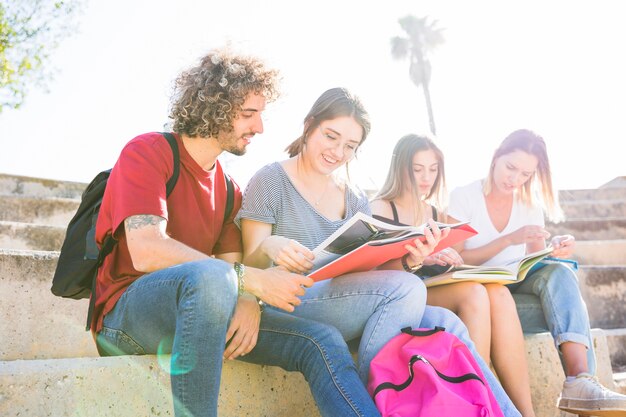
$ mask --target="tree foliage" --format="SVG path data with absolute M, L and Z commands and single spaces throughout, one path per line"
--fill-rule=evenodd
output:
M 18 108 L 24 101 L 27 94 L 32 87 L 45 88 L 52 75 L 52 71 L 47 65 L 52 51 L 58 46 L 59 42 L 74 31 L 75 25 L 73 19 L 79 9 L 79 0 L 0 0 L 0 113 L 7 108 Z
M 437 27 L 438 21 L 430 21 L 428 17 L 419 18 L 411 15 L 399 19 L 399 23 L 406 35 L 405 37 L 396 36 L 391 39 L 391 54 L 394 59 L 402 59 L 409 58 L 409 76 L 411 80 L 418 88 L 422 87 L 424 93 L 429 119 L 430 128 L 432 133 L 436 134 L 434 118 L 430 96 L 430 91 L 431 65 L 429 57 L 433 50 L 438 46 L 444 43 L 443 29 Z

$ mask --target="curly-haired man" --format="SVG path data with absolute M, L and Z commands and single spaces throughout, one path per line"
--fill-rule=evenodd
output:
M 321 414 L 326 416 L 379 415 L 360 380 L 346 344 L 335 328 L 288 314 L 298 305 L 305 288 L 313 284 L 310 278 L 277 269 L 263 270 L 241 266 L 241 237 L 233 219 L 241 204 L 241 190 L 234 184 L 234 207 L 226 219 L 227 185 L 218 157 L 224 151 L 241 156 L 255 135 L 263 131 L 262 113 L 266 104 L 278 97 L 277 73 L 255 58 L 235 55 L 227 51 L 212 51 L 197 65 L 178 76 L 172 103 L 173 132 L 179 149 L 180 172 L 173 190 L 168 196 L 165 186 L 175 169 L 172 148 L 160 133 L 148 133 L 136 137 L 125 146 L 111 173 L 97 223 L 96 238 L 100 245 L 110 234 L 118 240 L 113 252 L 106 258 L 98 274 L 92 328 L 102 355 L 171 352 L 171 382 L 176 416 L 216 416 L 222 360 L 238 358 L 249 362 L 274 365 L 302 372 L 308 382 Z M 258 300 L 278 308 L 262 312 Z

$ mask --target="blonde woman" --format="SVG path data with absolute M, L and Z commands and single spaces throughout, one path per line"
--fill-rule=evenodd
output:
M 484 284 L 465 282 L 427 289 L 427 304 L 446 308 L 456 313 L 465 324 L 478 351 L 487 363 L 491 358 L 495 370 L 506 392 L 523 416 L 534 416 L 532 405 L 522 330 L 513 298 L 507 288 L 499 284 Z M 387 178 L 379 193 L 371 203 L 372 213 L 379 219 L 393 223 L 419 225 L 431 219 L 448 221 L 440 210 L 446 192 L 444 158 L 443 153 L 429 137 L 411 134 L 401 138 L 395 146 Z M 464 261 L 456 250 L 449 248 L 425 258 L 421 269 L 415 272 L 418 276 L 437 274 L 438 266 L 459 265 Z
M 461 244 L 457 249 L 467 263 L 477 265 L 498 265 L 546 247 L 546 239 L 550 236 L 544 228 L 544 211 L 551 218 L 558 218 L 560 214 L 557 196 L 553 188 L 549 161 L 545 142 L 541 136 L 529 130 L 523 129 L 509 134 L 494 153 L 487 178 L 454 190 L 450 197 L 449 214 L 452 221 L 459 220 L 469 221 L 479 233 Z M 626 396 L 612 392 L 601 385 L 593 375 L 595 371 L 595 361 L 587 311 L 579 289 L 577 278 L 573 270 L 563 264 L 557 263 L 548 265 L 529 274 L 523 282 L 508 287 L 511 292 L 534 294 L 539 297 L 546 322 L 561 355 L 566 377 L 558 403 L 560 409 L 579 415 L 608 416 L 626 416 Z M 575 246 L 575 238 L 570 235 L 552 237 L 553 257 L 566 258 L 572 256 Z M 512 361 L 510 355 L 502 360 Z

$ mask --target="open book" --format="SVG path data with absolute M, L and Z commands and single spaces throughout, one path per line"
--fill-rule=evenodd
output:
M 482 283 L 495 283 L 508 284 L 520 282 L 525 278 L 529 271 L 552 252 L 553 248 L 550 246 L 542 250 L 527 255 L 521 258 L 513 260 L 501 266 L 481 266 L 463 265 L 452 267 L 442 274 L 424 278 L 424 282 L 427 287 L 431 287 L 465 281 L 470 281 Z
M 417 227 L 393 225 L 359 212 L 347 222 L 313 250 L 315 256 L 313 269 L 309 276 L 317 281 L 335 277 L 351 272 L 357 272 L 368 271 L 390 260 L 399 258 L 407 253 L 405 245 L 420 237 L 425 241 L 424 232 L 426 224 Z M 452 224 L 437 223 L 440 228 L 451 227 L 449 235 L 440 241 L 435 252 L 460 242 L 476 234 L 476 231 L 465 222 Z

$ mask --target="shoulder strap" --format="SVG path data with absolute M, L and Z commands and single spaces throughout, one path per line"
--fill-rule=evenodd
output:
M 171 133 L 167 132 L 162 132 L 162 134 L 168 142 L 171 148 L 173 156 L 173 173 L 166 185 L 166 195 L 168 198 L 175 186 L 177 182 L 179 176 L 180 168 L 180 156 L 177 142 L 175 138 Z
M 224 173 L 224 177 L 226 185 L 227 191 L 227 198 L 226 205 L 223 222 L 225 223 L 231 214 L 234 204 L 234 187 L 231 179 L 228 174 Z
M 394 202 L 390 200 L 389 202 L 393 213 L 393 218 L 394 222 L 399 223 L 399 219 L 397 210 L 396 206 Z
M 437 208 L 436 210 L 435 206 L 431 205 L 432 215 L 433 220 L 438 221 Z
M 110 235 L 105 238 L 105 239 L 98 255 L 96 267 L 92 279 L 91 292 L 92 292 L 88 309 L 86 328 L 87 332 L 90 329 L 93 313 L 95 306 L 97 273 L 107 255 L 111 253 L 117 241 Z M 173 156 L 173 174 L 167 182 L 166 185 L 166 197 L 169 197 L 177 182 L 180 170 L 180 157 L 178 145 L 175 137 L 170 132 L 161 132 L 161 133 L 169 143 Z

